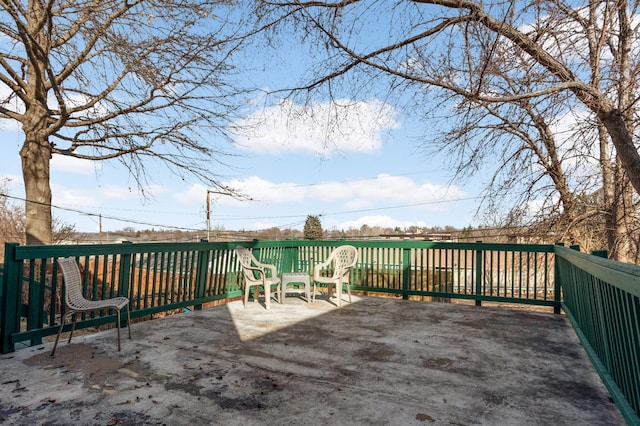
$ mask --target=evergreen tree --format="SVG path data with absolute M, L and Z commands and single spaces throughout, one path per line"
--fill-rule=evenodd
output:
M 304 231 L 304 239 L 315 240 L 322 239 L 323 233 L 321 222 L 318 216 L 312 215 L 308 215 L 305 223 L 303 233 Z

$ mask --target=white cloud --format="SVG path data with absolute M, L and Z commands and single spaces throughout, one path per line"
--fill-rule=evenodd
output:
M 0 174 L 0 182 L 7 185 L 10 188 L 22 187 L 22 176 L 15 175 L 9 174 Z
M 268 181 L 256 176 L 250 176 L 245 178 L 232 180 L 228 182 L 224 182 L 224 185 L 237 192 L 239 197 L 235 198 L 231 196 L 222 194 L 215 192 L 210 193 L 210 201 L 212 205 L 221 205 L 238 207 L 252 203 L 283 203 L 304 201 L 306 190 L 303 188 L 295 188 L 296 185 L 291 183 L 276 183 Z M 174 198 L 182 204 L 188 204 L 199 203 L 205 205 L 208 187 L 201 184 L 194 184 L 189 186 L 187 190 L 174 194 Z
M 256 176 L 251 176 L 241 180 L 233 180 L 226 185 L 234 189 L 254 201 L 268 203 L 281 203 L 300 202 L 306 199 L 308 194 L 308 188 L 291 183 L 273 183 Z M 227 204 L 240 202 L 240 201 L 228 199 L 220 199 L 220 202 Z
M 93 174 L 102 167 L 101 166 L 100 162 L 80 159 L 62 155 L 54 155 L 51 160 L 51 170 L 65 173 L 69 173 L 87 175 Z
M 352 210 L 399 205 L 407 205 L 416 206 L 432 210 L 441 210 L 440 202 L 464 197 L 466 193 L 461 189 L 454 186 L 438 185 L 430 183 L 418 183 L 407 177 L 382 174 L 375 178 L 342 182 L 327 182 L 311 185 L 299 185 L 291 183 L 274 183 L 255 176 L 251 176 L 241 180 L 229 181 L 226 185 L 242 193 L 255 202 L 274 204 L 298 203 L 302 202 L 311 203 L 337 203 L 345 210 Z M 237 205 L 246 201 L 235 200 L 230 197 L 218 196 L 215 203 L 226 205 Z M 198 196 L 203 199 L 206 189 L 202 187 L 197 190 Z M 186 197 L 191 191 L 180 197 Z
M 459 198 L 465 196 L 465 192 L 456 186 L 436 185 L 428 182 L 419 183 L 405 176 L 394 176 L 386 174 L 380 174 L 374 179 L 358 180 L 342 183 L 333 182 L 320 185 L 313 188 L 313 197 L 328 202 L 342 200 L 346 209 L 364 209 L 379 206 L 383 203 L 387 206 L 400 205 L 417 205 L 422 204 L 430 210 L 440 210 L 439 202 Z
M 328 182 L 312 185 L 299 185 L 288 183 L 275 183 L 253 176 L 240 180 L 231 181 L 226 184 L 244 194 L 251 199 L 242 201 L 223 196 L 212 200 L 215 205 L 263 209 L 265 213 L 271 208 L 287 208 L 294 214 L 303 211 L 313 214 L 325 214 L 355 212 L 359 210 L 396 208 L 401 209 L 419 209 L 423 211 L 442 212 L 451 206 L 445 202 L 465 197 L 466 193 L 458 187 L 416 182 L 407 177 L 382 174 L 375 178 L 342 182 Z M 205 189 L 201 188 L 197 190 L 200 197 L 204 197 Z M 392 226 L 408 226 L 400 221 Z M 365 221 L 378 216 L 371 216 L 364 219 Z M 389 222 L 386 218 L 382 222 Z
M 382 146 L 382 133 L 400 126 L 395 118 L 397 113 L 392 107 L 376 100 L 357 102 L 346 100 L 336 100 L 332 102 L 314 102 L 309 105 L 298 105 L 288 100 L 283 100 L 277 104 L 256 112 L 235 123 L 233 128 L 236 135 L 235 143 L 238 148 L 260 154 L 277 154 L 283 152 L 311 153 L 322 156 L 329 156 L 337 152 L 379 152 Z
M 197 203 L 205 203 L 207 187 L 201 184 L 192 184 L 184 191 L 177 192 L 173 194 L 173 198 L 181 204 L 187 205 Z
M 110 208 L 110 202 L 116 202 L 129 201 L 137 205 L 141 197 L 136 187 L 109 184 L 105 185 L 100 185 L 96 188 L 84 189 L 86 188 L 79 189 L 56 183 L 52 183 L 53 204 L 62 207 L 78 209 L 98 209 L 107 207 Z M 148 188 L 149 194 L 165 193 L 167 189 L 157 185 L 153 185 Z
M 381 174 L 374 178 L 341 182 L 331 181 L 310 185 L 287 182 L 273 182 L 254 175 L 222 183 L 245 195 L 246 199 L 237 199 L 227 196 L 211 193 L 210 208 L 213 227 L 221 225 L 228 229 L 257 230 L 297 222 L 309 214 L 321 215 L 324 229 L 359 229 L 362 225 L 387 227 L 404 229 L 410 226 L 428 226 L 424 221 L 407 218 L 416 215 L 425 217 L 431 213 L 439 214 L 451 208 L 450 201 L 466 197 L 467 193 L 458 187 L 433 184 L 428 182 L 416 182 L 409 177 Z M 198 206 L 201 216 L 205 217 L 207 187 L 201 184 L 193 184 L 183 190 L 171 194 L 171 198 L 182 206 Z M 400 220 L 393 217 L 405 217 Z M 302 225 L 296 227 L 302 229 Z
M 0 130 L 12 132 L 20 132 L 22 128 L 20 123 L 18 121 L 11 119 L 0 119 Z
M 94 207 L 100 205 L 100 195 L 96 190 L 74 189 L 61 185 L 51 183 L 52 195 L 52 204 L 58 206 L 67 208 L 80 209 Z

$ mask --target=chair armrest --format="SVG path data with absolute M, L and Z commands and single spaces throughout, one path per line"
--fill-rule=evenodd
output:
M 260 266 L 252 266 L 248 267 L 243 267 L 243 269 L 253 272 L 258 272 L 260 275 L 261 273 L 261 278 L 264 278 L 265 276 L 264 268 Z
M 323 262 L 316 264 L 314 268 L 314 280 L 315 280 L 320 277 L 320 274 L 323 269 L 329 267 L 333 261 L 333 256 L 330 256 L 328 259 Z M 335 276 L 335 270 L 333 276 Z
M 273 265 L 268 264 L 264 264 L 261 266 L 265 269 L 268 269 L 271 273 L 271 278 L 274 278 L 278 276 L 276 267 Z M 264 274 L 264 269 L 263 272 Z M 266 275 L 265 276 L 266 278 Z
M 277 275 L 277 270 L 275 266 L 271 264 L 264 263 L 257 261 L 254 257 L 253 264 L 257 267 L 261 269 L 263 273 L 267 270 L 271 271 L 272 277 L 276 277 Z

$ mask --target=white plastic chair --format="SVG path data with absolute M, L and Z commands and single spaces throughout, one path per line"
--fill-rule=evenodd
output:
M 82 293 L 82 282 L 79 268 L 77 263 L 73 257 L 64 258 L 58 259 L 58 263 L 61 267 L 64 279 L 65 293 L 65 301 L 68 311 L 61 318 L 61 322 L 51 355 L 53 357 L 67 316 L 73 316 L 73 323 L 68 342 L 69 344 L 72 338 L 76 323 L 78 313 L 95 311 L 105 309 L 114 309 L 117 313 L 117 323 L 118 351 L 121 351 L 120 334 L 120 313 L 122 308 L 126 306 L 128 333 L 131 340 L 129 299 L 125 297 L 119 297 L 103 300 L 87 300 Z
M 271 287 L 276 285 L 276 294 L 280 295 L 279 285 L 280 279 L 277 274 L 276 266 L 259 262 L 249 249 L 239 246 L 234 250 L 238 260 L 242 268 L 245 281 L 245 285 L 244 306 L 246 307 L 251 287 L 256 287 L 254 290 L 254 302 L 258 302 L 259 290 L 260 286 L 264 288 L 265 298 L 265 308 L 270 310 Z
M 328 299 L 331 299 L 332 291 L 332 287 L 336 286 L 337 300 L 337 306 L 341 306 L 343 283 L 346 283 L 349 300 L 351 304 L 350 279 L 350 269 L 357 263 L 357 250 L 354 246 L 346 245 L 338 247 L 331 252 L 327 260 L 315 266 L 314 270 L 313 301 L 315 301 L 316 287 L 316 283 L 322 283 L 327 284 Z M 322 274 L 327 274 L 327 270 L 331 275 L 327 276 Z M 334 266 L 331 268 L 332 262 Z

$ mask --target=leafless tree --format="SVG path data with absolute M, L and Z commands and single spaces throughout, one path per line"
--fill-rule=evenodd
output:
M 502 225 L 509 228 L 520 227 L 538 236 L 545 235 L 552 236 L 571 245 L 578 245 L 588 250 L 607 248 L 612 258 L 625 261 L 635 257 L 627 243 L 631 240 L 630 225 L 637 221 L 635 213 L 638 209 L 622 167 L 611 160 L 609 145 L 603 142 L 601 129 L 574 116 L 568 120 L 574 127 L 560 130 L 567 117 L 557 106 L 568 104 L 557 97 L 553 99 L 524 99 L 503 104 L 478 102 L 461 99 L 449 118 L 452 125 L 437 132 L 432 144 L 438 149 L 447 150 L 457 162 L 456 176 L 472 176 L 479 163 L 490 161 L 496 170 L 486 189 L 485 212 L 499 212 L 501 206 L 507 206 Z
M 26 244 L 48 244 L 52 242 L 51 215 L 50 160 L 54 154 L 90 160 L 119 160 L 143 189 L 148 182 L 145 171 L 151 161 L 162 162 L 179 177 L 191 173 L 212 186 L 217 186 L 219 179 L 214 170 L 223 162 L 223 147 L 213 142 L 224 140 L 220 135 L 237 107 L 242 105 L 240 85 L 230 80 L 234 72 L 234 54 L 244 41 L 238 30 L 244 27 L 225 18 L 235 7 L 230 0 L 139 0 L 115 1 L 107 0 L 49 1 L 17 0 L 0 2 L 0 118 L 15 120 L 24 132 L 24 141 L 20 152 L 26 196 Z
M 558 0 L 538 0 L 531 2 L 489 2 L 466 0 L 411 0 L 392 2 L 369 0 L 345 0 L 341 1 L 263 1 L 257 11 L 263 19 L 290 19 L 307 39 L 315 38 L 325 55 L 319 63 L 313 65 L 314 75 L 297 87 L 297 91 L 325 90 L 331 95 L 342 81 L 357 95 L 378 83 L 387 83 L 389 99 L 409 93 L 413 102 L 405 105 L 446 122 L 454 119 L 455 126 L 435 136 L 456 156 L 458 176 L 468 175 L 490 163 L 498 167 L 490 186 L 493 197 L 499 193 L 518 208 L 542 195 L 549 210 L 557 209 L 570 240 L 579 239 L 579 225 L 593 217 L 606 218 L 606 231 L 610 249 L 620 250 L 625 244 L 619 236 L 628 235 L 628 224 L 635 211 L 633 188 L 640 194 L 640 156 L 635 144 L 638 115 L 639 50 L 640 44 L 636 15 L 639 4 L 625 1 L 593 1 L 582 5 Z M 577 203 L 580 196 L 601 191 L 603 195 L 599 205 Z M 562 129 L 558 119 L 574 115 L 570 129 Z
M 8 191 L 9 180 L 5 177 L 0 176 L 0 263 L 4 263 L 4 255 L 5 243 L 11 242 L 24 243 L 24 212 L 22 208 L 14 203 L 13 200 L 6 196 Z
M 0 264 L 4 259 L 4 249 L 5 243 L 15 242 L 13 243 L 25 244 L 25 217 L 24 210 L 18 203 L 17 198 L 8 196 L 8 188 L 10 181 L 7 177 L 0 176 Z M 77 240 L 75 226 L 64 222 L 53 216 L 52 231 L 52 240 L 53 244 L 59 244 L 72 240 Z

